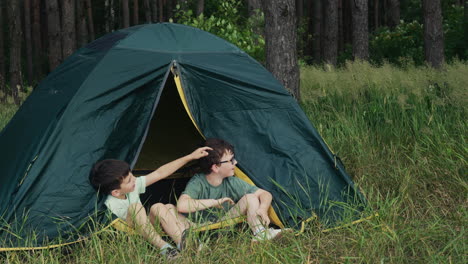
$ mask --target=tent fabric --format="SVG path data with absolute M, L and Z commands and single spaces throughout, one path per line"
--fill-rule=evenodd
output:
M 187 105 L 194 121 L 204 137 L 216 137 L 226 139 L 235 146 L 238 166 L 256 185 L 271 192 L 274 198 L 272 205 L 285 226 L 298 227 L 302 221 L 316 214 L 323 223 L 335 223 L 341 219 L 343 208 L 340 204 L 366 203 L 341 164 L 331 152 L 294 99 L 274 77 L 256 61 L 233 45 L 213 35 L 195 28 L 169 23 L 136 26 L 111 33 L 78 50 L 39 84 L 0 134 L 0 241 L 11 247 L 44 245 L 57 240 L 64 242 L 73 241 L 93 231 L 89 223 L 110 221 L 98 213 L 105 210 L 102 196 L 97 195 L 88 181 L 89 170 L 96 161 L 108 158 L 121 159 L 135 165 L 146 138 L 150 135 L 150 123 L 160 101 L 161 95 L 173 69 L 180 78 Z M 34 233 L 35 240 L 26 239 Z

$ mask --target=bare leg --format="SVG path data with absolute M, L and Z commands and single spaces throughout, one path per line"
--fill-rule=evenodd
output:
M 174 205 L 170 204 L 165 205 L 161 203 L 157 203 L 152 206 L 150 210 L 150 220 L 153 224 L 158 221 L 155 220 L 159 218 L 159 222 L 165 232 L 172 238 L 174 242 L 179 243 L 181 242 L 181 238 L 183 231 L 189 227 L 189 223 L 185 217 L 179 214 L 176 214 L 176 209 Z
M 258 228 L 262 226 L 261 222 L 256 212 L 260 206 L 260 202 L 257 196 L 253 194 L 245 194 L 239 201 L 236 205 L 227 212 L 223 219 L 228 219 L 236 217 L 243 215 L 247 215 L 247 221 L 252 231 L 255 232 Z
M 160 248 L 166 244 L 166 243 L 156 231 L 153 227 L 146 214 L 145 209 L 141 203 L 136 203 L 130 205 L 128 209 L 127 222 L 130 226 L 134 227 L 139 234 L 140 234 L 152 244 L 157 247 Z

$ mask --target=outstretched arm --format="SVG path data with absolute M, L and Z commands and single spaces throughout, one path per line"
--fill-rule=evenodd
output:
M 212 149 L 208 147 L 200 147 L 190 154 L 168 163 L 162 166 L 156 170 L 151 173 L 147 175 L 146 182 L 146 187 L 158 181 L 167 177 L 172 174 L 186 164 L 191 161 L 208 155 L 207 151 Z
M 226 202 L 230 203 L 232 206 L 235 202 L 230 198 L 226 197 L 219 199 L 192 199 L 189 195 L 185 194 L 184 194 L 182 195 L 181 195 L 177 203 L 177 208 L 179 212 L 184 213 L 189 213 L 198 211 L 213 207 L 217 207 L 221 208 L 223 203 Z

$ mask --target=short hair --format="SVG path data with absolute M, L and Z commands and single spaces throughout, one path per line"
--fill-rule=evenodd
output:
M 89 179 L 91 184 L 95 189 L 103 194 L 110 194 L 114 190 L 120 188 L 120 185 L 125 177 L 130 173 L 130 168 L 129 164 L 123 161 L 119 160 L 110 159 L 106 159 L 98 162 L 94 165 L 90 172 Z
M 211 173 L 211 168 L 213 164 L 219 164 L 223 155 L 227 152 L 234 154 L 234 148 L 231 144 L 224 140 L 216 138 L 207 138 L 202 145 L 212 148 L 214 150 L 207 150 L 208 155 L 199 159 L 199 166 L 200 172 L 207 174 Z

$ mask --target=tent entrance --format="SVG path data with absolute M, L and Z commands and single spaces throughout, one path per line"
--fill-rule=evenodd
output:
M 150 123 L 148 133 L 133 171 L 135 176 L 145 175 L 154 170 L 167 163 L 192 152 L 204 139 L 197 130 L 187 113 L 185 109 L 177 89 L 173 76 L 169 76 L 166 81 L 160 98 L 154 114 Z M 148 187 L 145 193 L 141 198 L 147 204 L 153 204 L 159 202 L 176 204 L 175 198 L 179 196 L 191 176 L 190 172 L 183 168 L 175 174 Z

